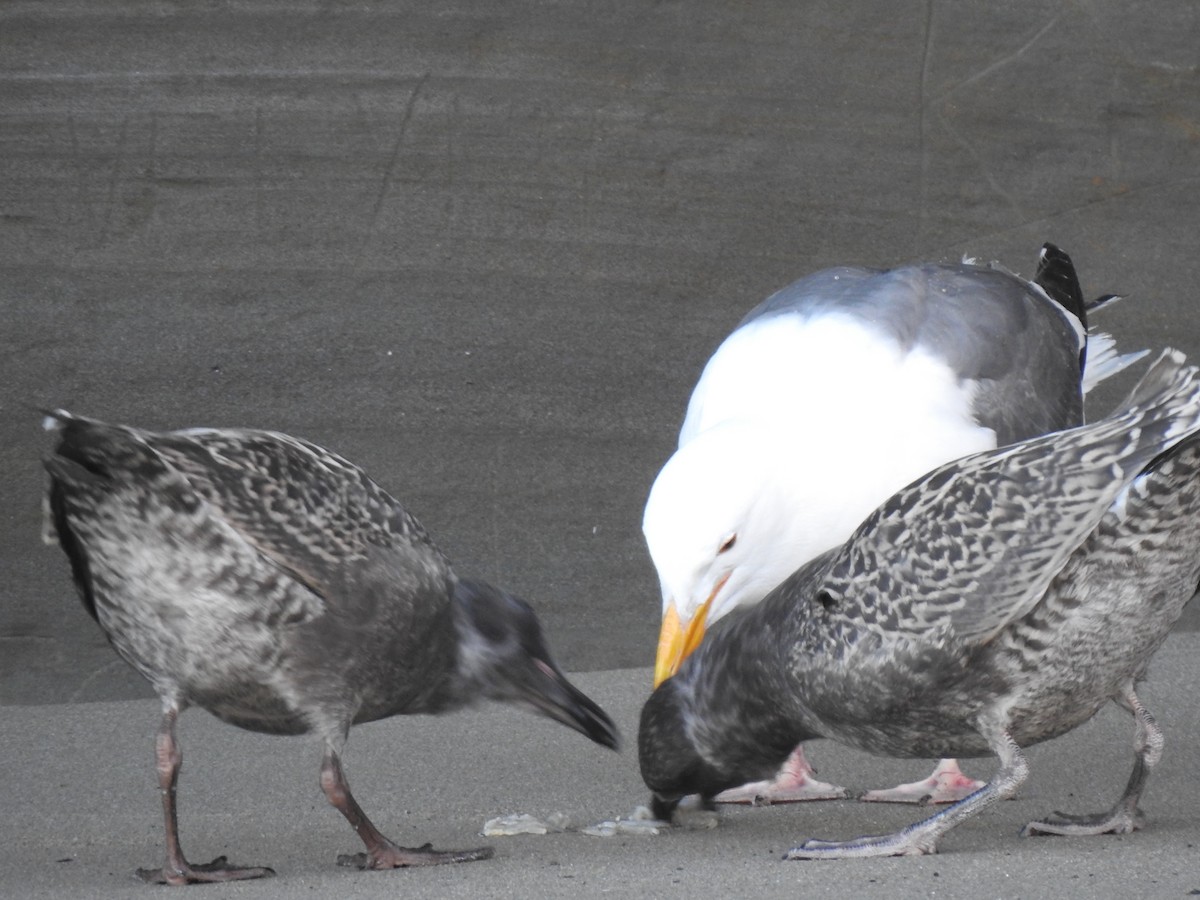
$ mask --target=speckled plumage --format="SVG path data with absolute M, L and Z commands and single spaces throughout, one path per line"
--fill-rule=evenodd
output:
M 1085 303 L 1073 263 L 1062 249 L 1045 244 L 1033 280 L 1024 279 L 995 265 L 918 263 L 889 270 L 842 267 L 816 272 L 784 288 L 751 311 L 711 357 L 692 394 L 676 452 L 658 475 L 647 500 L 642 527 L 660 582 L 663 616 L 655 673 L 656 683 L 671 674 L 711 624 L 738 607 L 753 606 L 807 560 L 846 540 L 862 519 L 893 492 L 950 459 L 1083 424 L 1083 396 L 1091 386 L 1140 358 L 1140 353 L 1118 356 L 1108 335 L 1088 333 L 1088 313 L 1112 297 Z M 843 796 L 844 789 L 815 781 L 800 749 L 781 778 L 724 792 L 720 802 L 782 802 Z M 868 800 L 951 802 L 980 785 L 962 774 L 953 760 L 944 760 L 930 779 L 861 795 Z
M 365 864 L 380 867 L 452 860 L 386 845 L 351 798 L 337 759 L 351 725 L 394 715 L 446 712 L 484 698 L 529 706 L 611 747 L 617 732 L 603 711 L 567 682 L 550 657 L 532 610 L 520 601 L 482 583 L 460 581 L 419 523 L 361 470 L 335 454 L 300 439 L 266 431 L 201 429 L 155 433 L 83 419 L 58 411 L 47 420 L 60 442 L 45 462 L 49 475 L 47 534 L 61 542 L 85 605 L 119 653 L 151 682 L 163 701 L 164 721 L 159 740 L 175 748 L 174 719 L 187 706 L 200 705 L 231 724 L 255 731 L 284 734 L 315 733 L 327 744 L 321 781 L 330 799 L 355 825 L 369 848 Z M 173 811 L 168 811 L 168 880 L 215 880 L 171 856 Z M 173 781 L 169 756 L 160 753 L 160 777 Z
M 933 852 L 942 833 L 1017 788 L 1027 771 L 1019 748 L 1061 735 L 1087 720 L 1110 699 L 1134 712 L 1138 724 L 1136 776 L 1111 814 L 1031 823 L 1030 832 L 1131 830 L 1141 823 L 1136 804 L 1162 741 L 1134 688 L 1200 580 L 1200 381 L 1178 354 L 1164 354 L 1143 380 L 1127 409 L 1097 423 L 947 464 L 896 494 L 867 519 L 846 543 L 806 564 L 756 607 L 723 621 L 675 677 L 659 688 L 643 710 L 639 747 L 643 775 L 664 814 L 683 793 L 711 796 L 724 788 L 772 772 L 796 741 L 825 736 L 878 754 L 905 757 L 998 755 L 1002 768 L 988 785 L 954 806 L 897 834 L 838 843 L 808 842 L 789 854 L 796 858 Z

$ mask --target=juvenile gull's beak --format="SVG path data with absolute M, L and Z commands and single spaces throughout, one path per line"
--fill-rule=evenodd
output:
M 615 725 L 603 709 L 567 680 L 565 676 L 553 663 L 534 657 L 526 675 L 527 681 L 519 687 L 523 700 L 536 712 L 581 733 L 596 743 L 614 750 L 619 750 L 620 737 Z

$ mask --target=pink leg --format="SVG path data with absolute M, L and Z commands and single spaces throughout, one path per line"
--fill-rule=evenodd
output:
M 144 881 L 174 885 L 193 883 L 222 882 L 267 877 L 275 874 L 272 869 L 264 867 L 230 867 L 224 855 L 206 864 L 191 865 L 184 856 L 178 836 L 176 801 L 177 781 L 182 762 L 182 754 L 175 736 L 175 725 L 179 712 L 178 704 L 171 704 L 164 712 L 156 742 L 156 764 L 164 812 L 167 856 L 165 865 L 160 869 L 139 869 L 138 874 Z
M 368 869 L 382 869 L 473 861 L 491 858 L 494 851 L 490 847 L 468 850 L 436 851 L 428 844 L 418 848 L 405 848 L 398 846 L 376 829 L 354 798 L 344 774 L 337 752 L 330 747 L 324 756 L 320 776 L 321 787 L 329 801 L 347 820 L 362 840 L 366 848 L 365 853 L 339 855 L 338 864 Z
M 847 797 L 847 791 L 842 787 L 815 780 L 815 771 L 805 758 L 802 746 L 797 746 L 773 781 L 755 782 L 722 792 L 714 798 L 719 803 L 760 805 L 821 800 L 841 799 Z
M 864 793 L 859 799 L 866 802 L 885 802 L 925 804 L 940 804 L 957 802 L 983 787 L 985 783 L 971 778 L 963 773 L 954 759 L 942 759 L 928 778 L 915 782 L 902 784 L 890 789 L 874 790 Z

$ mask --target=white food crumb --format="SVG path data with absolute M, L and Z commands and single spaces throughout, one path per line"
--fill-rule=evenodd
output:
M 628 816 L 594 824 L 581 829 L 582 833 L 592 836 L 601 837 L 612 837 L 620 834 L 643 835 L 658 835 L 670 828 L 670 824 L 655 818 L 647 807 L 639 806 Z
M 560 811 L 547 816 L 545 821 L 528 814 L 510 814 L 494 818 L 486 821 L 480 834 L 488 837 L 509 836 L 525 834 L 543 835 L 548 833 L 565 831 L 569 826 L 569 818 Z

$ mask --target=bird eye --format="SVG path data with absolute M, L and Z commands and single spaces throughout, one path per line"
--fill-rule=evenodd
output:
M 737 537 L 736 533 L 728 536 L 721 544 L 718 549 L 718 554 L 724 553 L 732 549 L 736 542 Z

